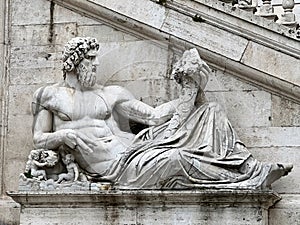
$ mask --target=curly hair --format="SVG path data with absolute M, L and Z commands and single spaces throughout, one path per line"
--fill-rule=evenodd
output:
M 75 68 L 84 58 L 87 52 L 91 50 L 98 51 L 99 49 L 99 45 L 96 39 L 97 38 L 85 37 L 76 37 L 74 38 L 73 38 L 65 45 L 62 59 L 63 63 L 63 74 L 64 80 L 66 77 L 66 73 L 69 72 L 73 71 Z

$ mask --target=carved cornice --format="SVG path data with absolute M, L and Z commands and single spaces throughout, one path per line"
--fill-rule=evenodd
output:
M 162 191 L 152 190 L 120 190 L 97 191 L 68 192 L 59 191 L 21 192 L 7 192 L 7 194 L 23 207 L 28 208 L 34 208 L 38 207 L 43 208 L 59 208 L 70 207 L 77 208 L 111 206 L 111 205 L 118 206 L 138 206 L 145 205 L 149 206 L 172 205 L 178 205 L 178 203 L 185 205 L 205 205 L 214 204 L 219 206 L 228 204 L 237 206 L 246 205 L 252 207 L 256 205 L 267 209 L 281 199 L 279 195 L 273 191 L 249 190 L 242 190 L 208 189 L 206 190 L 172 190 L 170 191 L 166 190 Z
M 300 102 L 300 79 L 295 78 L 298 71 L 288 65 L 287 66 L 293 76 L 289 76 L 272 71 L 269 64 L 258 67 L 246 61 L 244 55 L 253 50 L 248 46 L 253 44 L 263 51 L 270 51 L 281 54 L 278 56 L 283 58 L 288 62 L 290 59 L 298 65 L 300 61 L 300 42 L 293 37 L 288 28 L 229 5 L 227 5 L 216 0 L 189 0 L 191 1 L 180 0 L 166 1 L 161 5 L 149 0 L 142 0 L 138 2 L 131 0 L 126 0 L 121 3 L 116 0 L 53 0 L 55 3 L 79 13 L 110 25 L 116 28 L 139 37 L 152 40 L 159 43 L 166 42 L 176 49 L 181 51 L 190 47 L 197 47 L 200 52 L 202 57 L 211 65 L 271 91 L 276 94 L 285 96 L 297 102 Z M 225 42 L 232 39 L 232 43 L 224 43 L 225 49 L 224 51 L 209 43 L 213 37 L 218 38 L 219 32 L 224 39 Z M 181 28 L 184 29 L 186 25 L 192 28 L 194 37 L 189 33 L 181 32 Z M 203 33 L 205 27 L 208 37 L 196 35 Z M 257 58 L 258 61 L 263 60 L 268 61 L 270 58 Z M 187 23 L 177 27 L 171 25 L 180 23 Z M 241 51 L 231 55 L 231 52 L 236 52 L 238 46 Z M 219 42 L 219 47 L 223 44 Z

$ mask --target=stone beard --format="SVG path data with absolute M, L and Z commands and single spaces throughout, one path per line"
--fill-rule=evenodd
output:
M 76 69 L 77 76 L 78 80 L 82 86 L 86 88 L 94 86 L 96 82 L 96 66 L 92 65 L 93 66 L 89 66 L 90 62 L 88 60 L 84 59 L 83 59 Z

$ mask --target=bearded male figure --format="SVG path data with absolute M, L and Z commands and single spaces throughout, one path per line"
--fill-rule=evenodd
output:
M 119 126 L 119 121 L 121 117 L 126 118 L 126 122 L 130 119 L 144 124 L 153 125 L 168 120 L 172 115 L 161 106 L 155 109 L 135 99 L 131 93 L 119 86 L 100 87 L 95 85 L 96 81 L 96 72 L 98 63 L 97 54 L 99 46 L 95 38 L 87 38 L 75 37 L 66 44 L 63 56 L 63 71 L 64 81 L 60 83 L 38 89 L 34 95 L 32 111 L 34 116 L 33 131 L 33 139 L 36 148 L 41 148 L 64 152 L 73 154 L 77 163 L 86 174 L 99 176 L 106 175 L 108 170 L 111 168 L 111 164 L 119 158 L 134 138 L 134 134 L 122 131 Z
M 230 123 L 220 107 L 217 103 L 209 103 L 204 100 L 203 95 L 210 71 L 209 67 L 200 57 L 196 49 L 186 51 L 173 69 L 173 76 L 181 88 L 181 93 L 179 98 L 163 104 L 155 108 L 135 99 L 130 92 L 119 86 L 98 87 L 95 85 L 96 79 L 97 53 L 99 46 L 94 38 L 74 38 L 66 44 L 63 59 L 64 82 L 41 88 L 34 95 L 33 107 L 34 121 L 33 127 L 34 141 L 36 147 L 73 154 L 80 167 L 87 175 L 96 176 L 101 181 L 109 181 L 118 188 L 145 189 L 162 189 L 212 187 L 217 188 L 244 188 L 248 189 L 267 188 L 276 180 L 285 175 L 292 169 L 292 165 L 272 164 L 264 164 L 254 159 L 251 154 L 237 137 Z M 152 126 L 143 130 L 136 136 L 129 132 L 121 131 L 120 124 L 123 120 L 128 121 L 129 119 Z

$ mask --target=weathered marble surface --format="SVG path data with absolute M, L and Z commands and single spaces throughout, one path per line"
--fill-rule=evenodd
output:
M 188 189 L 192 188 L 265 189 L 271 188 L 271 184 L 282 176 L 286 175 L 292 170 L 292 165 L 286 164 L 276 164 L 261 163 L 255 159 L 239 139 L 219 104 L 207 101 L 204 91 L 211 74 L 211 69 L 201 58 L 197 49 L 186 50 L 180 58 L 172 67 L 171 76 L 179 85 L 179 97 L 162 104 L 154 108 L 134 98 L 130 92 L 119 86 L 96 86 L 99 44 L 95 38 L 85 38 L 77 37 L 70 40 L 65 46 L 63 54 L 63 82 L 40 88 L 36 91 L 32 102 L 33 126 L 33 140 L 36 150 L 32 150 L 28 158 L 24 174 L 19 175 L 23 188 L 47 190 L 48 185 L 54 189 L 61 189 L 60 183 L 73 183 L 76 187 L 77 181 L 103 181 L 110 182 L 113 188 L 126 189 Z M 141 129 L 136 135 L 131 131 L 130 120 L 150 128 Z
M 49 1 L 39 0 L 10 1 L 9 7 L 12 14 L 9 18 L 13 25 L 5 28 L 21 35 L 19 39 L 14 38 L 9 43 L 1 41 L 0 46 L 9 53 L 8 59 L 14 58 L 18 55 L 27 54 L 24 58 L 34 56 L 37 60 L 18 68 L 16 63 L 13 67 L 6 60 L 6 65 L 9 70 L 1 76 L 1 81 L 7 81 L 9 85 L 9 97 L 0 96 L 2 118 L 0 122 L 4 131 L 8 128 L 8 132 L 1 133 L 2 137 L 0 158 L 3 162 L 3 168 L 0 174 L 2 194 L 7 190 L 17 190 L 18 182 L 18 175 L 24 168 L 24 161 L 32 148 L 32 143 L 30 131 L 32 122 L 29 103 L 33 93 L 38 87 L 55 82 L 61 78 L 60 69 L 53 69 L 53 65 L 61 65 L 58 61 L 62 48 L 54 43 L 47 43 L 48 31 L 44 32 L 45 39 L 36 39 L 35 47 L 29 46 L 30 40 L 17 30 L 24 30 L 24 26 L 38 32 L 45 31 L 44 25 L 48 23 L 50 18 Z M 210 66 L 214 63 L 218 65 L 216 79 L 209 82 L 210 90 L 215 97 L 211 100 L 218 99 L 222 104 L 229 95 L 231 100 L 227 103 L 230 109 L 241 102 L 245 95 L 247 100 L 255 109 L 256 103 L 264 102 L 271 107 L 272 118 L 270 128 L 267 120 L 270 114 L 260 110 L 261 116 L 258 121 L 253 113 L 247 113 L 242 115 L 237 111 L 231 110 L 228 115 L 241 138 L 257 158 L 263 161 L 267 158 L 275 162 L 286 159 L 282 162 L 290 162 L 297 164 L 299 160 L 299 143 L 295 137 L 299 134 L 297 107 L 299 106 L 298 101 L 293 101 L 288 97 L 289 104 L 293 106 L 288 111 L 286 106 L 270 100 L 269 95 L 283 100 L 287 92 L 279 92 L 275 95 L 278 86 L 271 80 L 269 76 L 258 71 L 251 75 L 247 67 L 238 67 L 237 63 L 232 64 L 229 59 L 209 57 L 209 52 L 204 49 L 200 49 L 210 61 Z M 75 35 L 82 35 L 94 36 L 93 32 L 97 32 L 97 39 L 102 41 L 102 45 L 112 45 L 111 41 L 122 47 L 126 44 L 126 39 L 132 43 L 128 45 L 134 53 L 134 41 L 142 38 L 148 34 L 146 28 L 137 26 L 128 29 L 128 21 L 122 20 L 115 14 L 116 21 L 120 21 L 119 29 L 108 20 L 92 19 L 91 13 L 70 7 L 72 11 L 55 4 L 54 11 L 54 32 L 57 27 L 68 27 L 61 24 L 77 23 Z M 289 40 L 278 36 L 272 32 L 280 27 L 260 18 L 238 10 L 232 11 L 230 7 L 224 7 L 217 3 L 218 14 L 214 14 L 218 20 L 235 24 L 246 24 L 247 19 L 255 25 L 250 24 L 253 34 L 260 32 L 266 37 L 289 45 Z M 273 188 L 281 193 L 286 192 L 287 188 L 292 192 L 290 199 L 297 201 L 299 193 L 299 170 L 297 166 L 294 172 L 276 183 Z M 275 206 L 272 216 L 277 224 L 284 224 L 290 220 L 295 223 L 300 220 L 295 207 L 288 205 L 288 201 L 282 201 L 279 209 Z M 136 97 L 148 94 L 140 87 L 141 81 L 134 83 L 130 81 L 119 81 L 112 82 L 138 91 L 134 93 Z M 186 47 L 190 44 L 184 41 L 178 42 L 172 37 L 167 42 L 172 44 L 166 52 L 172 62 L 174 45 Z M 146 90 L 151 94 L 170 86 L 157 79 L 154 86 Z M 155 68 L 146 66 L 147 79 L 158 74 Z M 70 34 L 65 30 L 59 29 L 60 33 L 55 32 L 59 39 Z M 269 84 L 263 88 L 256 81 L 258 76 Z M 0 206 L 1 219 L 5 220 L 5 216 L 10 214 Z M 5 12 L 4 7 L 1 8 L 0 19 L 2 28 Z M 297 93 L 291 82 L 291 86 L 281 89 Z M 221 2 L 211 0 L 204 3 L 213 7 L 216 2 Z M 152 46 L 153 51 L 157 51 L 159 45 L 153 46 L 150 41 L 147 45 Z M 246 117 L 248 121 L 234 123 L 242 117 Z M 270 28 L 272 30 L 256 27 L 256 23 Z M 262 134 L 268 141 L 264 142 L 258 137 Z M 299 18 L 299 2 L 295 8 Z M 251 124 L 255 125 L 255 128 L 243 129 Z M 141 36 L 134 34 L 134 29 L 138 29 Z M 2 207 L 6 202 L 1 198 L 0 203 Z M 139 53 L 141 59 L 145 58 L 145 54 Z M 272 147 L 271 141 L 276 141 L 276 146 Z M 226 17 L 225 11 L 234 16 Z M 13 204 L 6 204 L 14 211 Z M 251 78 L 246 84 L 245 80 L 246 76 Z M 251 97 L 252 90 L 260 92 L 254 92 L 255 97 Z M 288 139 L 292 140 L 293 145 L 289 146 Z M 280 210 L 284 207 L 285 212 L 280 215 Z M 0 6 L 4 6 L 7 1 L 3 0 Z M 53 55 L 49 59 L 44 58 L 49 54 Z M 204 12 L 216 13 L 211 9 Z M 21 38 L 26 38 L 26 42 L 22 43 Z M 22 12 L 30 10 L 30 15 Z M 33 54 L 28 53 L 33 47 Z M 153 102 L 149 101 L 150 104 L 156 103 L 156 98 Z M 279 138 L 272 138 L 277 133 Z M 174 96 L 164 98 L 166 101 Z M 259 140 L 257 144 L 251 140 Z M 271 2 L 281 3 L 281 0 Z M 170 65 L 165 62 L 166 68 Z M 21 151 L 24 147 L 28 150 Z M 235 97 L 241 95 L 241 99 Z M 278 6 L 275 11 L 282 7 Z M 282 48 L 277 46 L 278 51 Z M 3 143 L 9 142 L 8 146 Z M 161 36 L 160 32 L 155 34 Z M 17 213 L 13 216 L 17 218 Z M 297 49 L 296 45 L 293 49 Z
M 299 195 L 289 194 L 283 194 L 282 196 L 281 194 L 282 200 L 277 203 L 275 207 L 270 209 L 269 212 L 269 224 L 275 225 L 290 224 L 299 224 L 300 212 L 300 202 Z
M 113 225 L 137 224 L 188 225 L 204 224 L 209 225 L 219 225 L 222 220 L 222 224 L 231 225 L 269 225 L 267 209 L 280 199 L 276 193 L 272 192 L 213 190 L 200 190 L 196 191 L 116 191 L 88 192 L 71 193 L 69 192 L 62 193 L 32 192 L 12 192 L 8 193 L 15 201 L 21 204 L 22 211 L 21 218 L 21 223 L 25 225 L 34 224 L 90 224 Z

